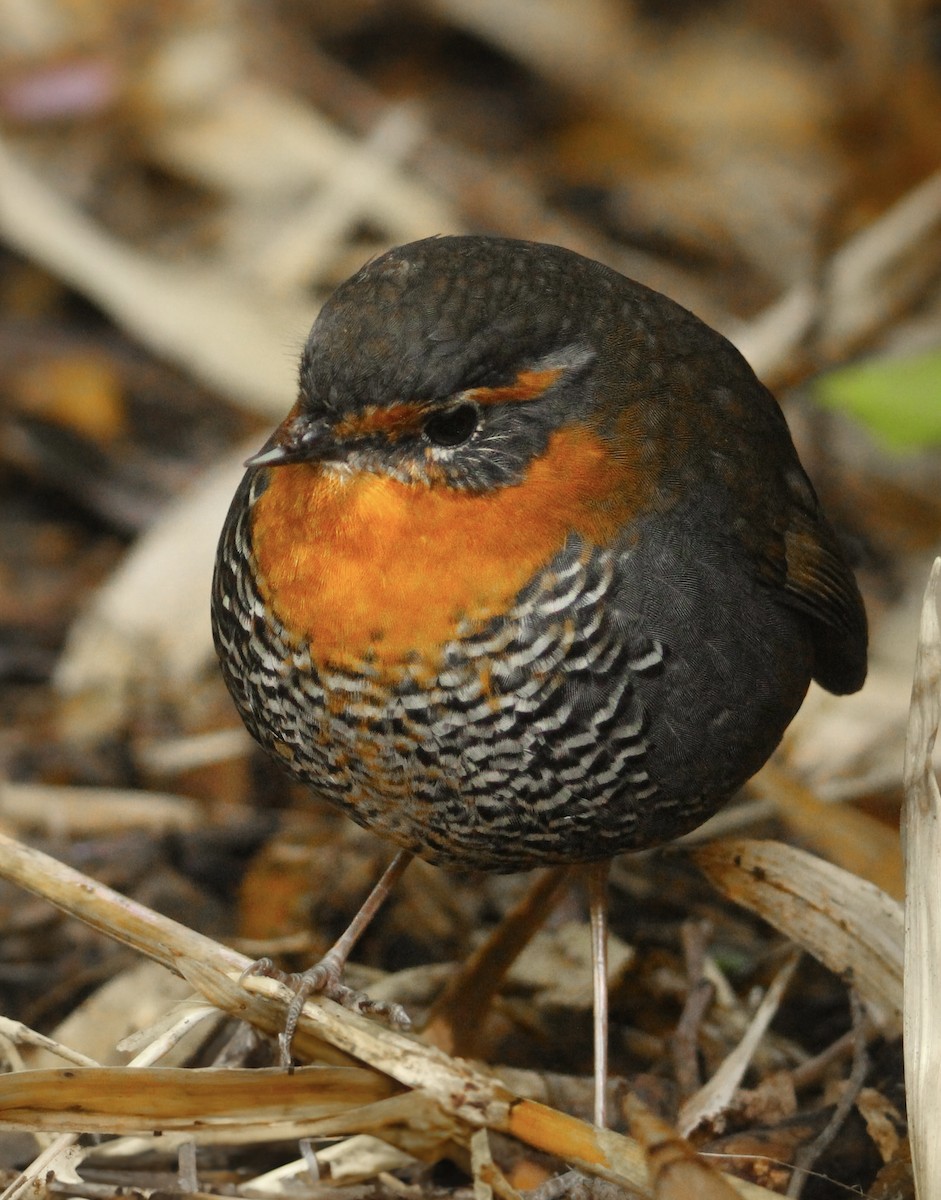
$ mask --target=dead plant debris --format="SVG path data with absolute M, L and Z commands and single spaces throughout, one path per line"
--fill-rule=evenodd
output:
M 941 540 L 940 447 L 888 453 L 869 431 L 807 399 L 809 379 L 860 355 L 901 357 L 938 346 L 941 323 L 941 80 L 935 4 L 630 3 L 624 0 L 341 2 L 178 0 L 166 5 L 0 1 L 0 1042 L 0 1178 L 4 1199 L 41 1193 L 97 1199 L 161 1193 L 352 1200 L 612 1196 L 938 1196 L 937 927 L 937 595 L 927 597 L 912 721 L 907 712 L 924 585 Z M 414 864 L 359 948 L 352 983 L 407 1006 L 416 1031 L 405 1035 L 318 1001 L 306 1006 L 292 1075 L 272 1065 L 285 997 L 276 984 L 239 975 L 261 953 L 300 969 L 332 942 L 389 857 L 390 849 L 286 782 L 248 744 L 213 666 L 207 586 L 217 534 L 242 461 L 291 402 L 296 353 L 323 296 L 370 255 L 398 241 L 454 231 L 485 231 L 568 244 L 676 297 L 733 338 L 781 398 L 816 485 L 856 549 L 873 632 L 871 679 L 858 698 L 811 695 L 772 765 L 690 845 L 618 860 L 612 875 L 612 1130 L 592 1129 L 585 899 L 576 874 L 480 878 Z M 897 833 L 906 782 L 907 865 Z

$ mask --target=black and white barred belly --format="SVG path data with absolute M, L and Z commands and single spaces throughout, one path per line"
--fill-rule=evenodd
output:
M 524 588 L 506 614 L 477 628 L 458 627 L 435 664 L 405 661 L 392 670 L 364 661 L 344 670 L 317 669 L 307 644 L 297 642 L 265 606 L 256 586 L 246 507 L 235 506 L 224 534 L 214 580 L 213 621 L 217 648 L 230 691 L 252 735 L 293 773 L 364 825 L 432 861 L 507 871 L 550 862 L 585 861 L 665 840 L 693 824 L 715 805 L 698 796 L 662 796 L 649 768 L 649 720 L 641 699 L 642 683 L 663 674 L 665 649 L 655 638 L 627 634 L 612 601 L 619 561 L 614 551 L 587 547 L 574 536 L 546 569 Z

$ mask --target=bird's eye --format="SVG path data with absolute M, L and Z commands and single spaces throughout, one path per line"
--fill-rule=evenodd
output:
M 451 409 L 432 413 L 424 423 L 423 432 L 433 444 L 443 447 L 453 447 L 461 444 L 469 439 L 477 427 L 479 414 L 476 405 L 465 403 Z

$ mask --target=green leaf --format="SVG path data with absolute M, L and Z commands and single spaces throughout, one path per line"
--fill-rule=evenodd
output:
M 847 366 L 817 379 L 813 386 L 816 399 L 825 406 L 836 408 L 855 416 L 891 449 L 906 450 L 941 444 L 941 349 L 905 359 L 875 359 Z

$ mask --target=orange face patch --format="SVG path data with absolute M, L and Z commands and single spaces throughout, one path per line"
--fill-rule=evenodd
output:
M 406 483 L 367 471 L 344 479 L 314 463 L 272 467 L 269 485 L 253 507 L 252 539 L 264 597 L 284 624 L 309 643 L 316 665 L 353 666 L 370 654 L 378 667 L 397 668 L 412 660 L 433 669 L 461 619 L 482 623 L 506 610 L 526 583 L 559 552 L 569 535 L 576 532 L 591 544 L 606 545 L 645 499 L 656 480 L 638 477 L 626 457 L 613 457 L 601 437 L 584 425 L 570 425 L 553 433 L 545 453 L 532 463 L 520 484 L 481 493 Z

